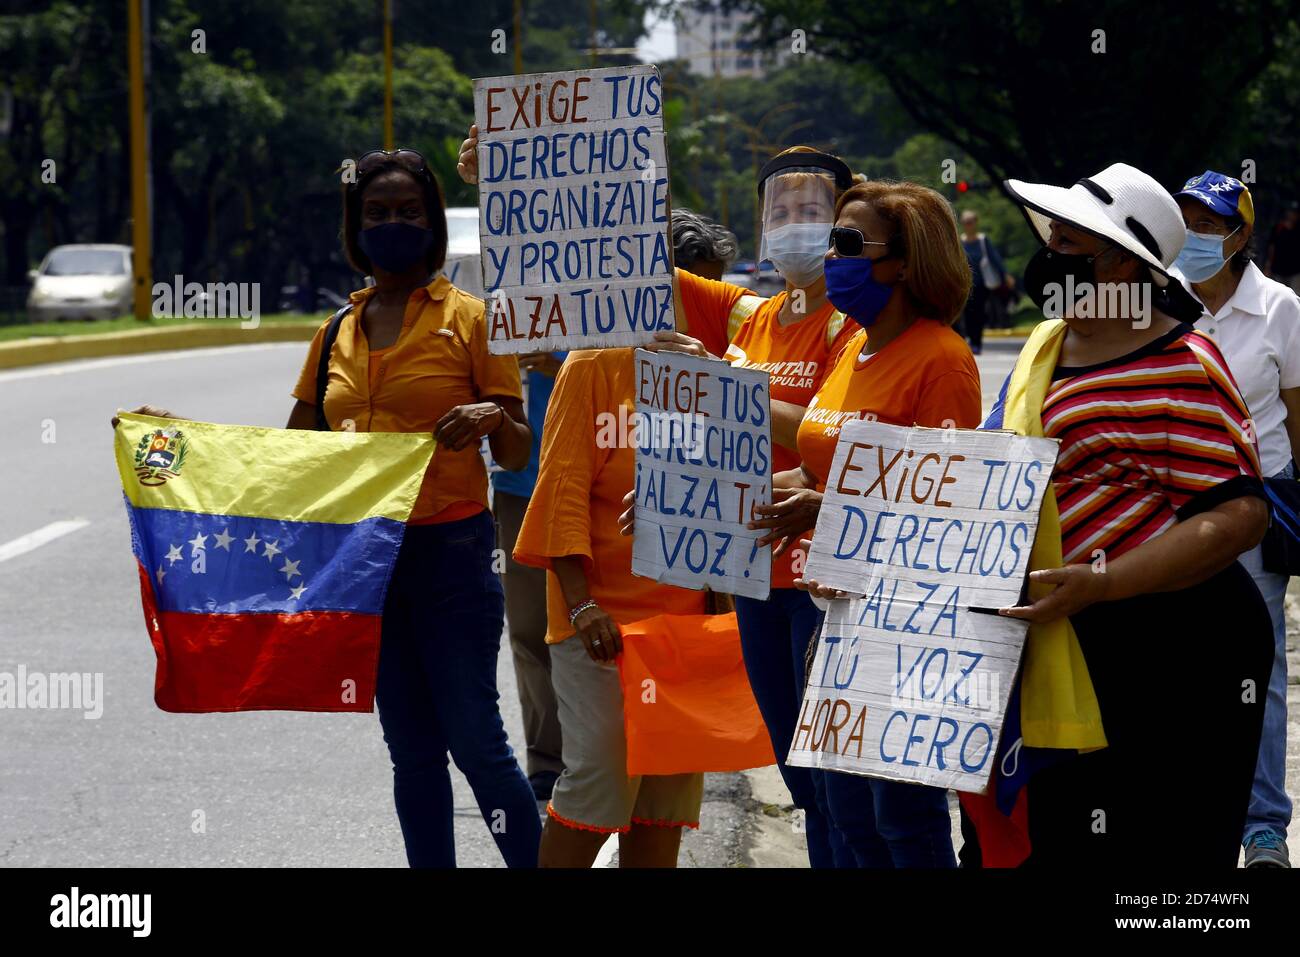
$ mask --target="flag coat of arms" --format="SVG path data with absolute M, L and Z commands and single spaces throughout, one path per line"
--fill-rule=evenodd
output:
M 430 434 L 319 432 L 234 426 L 121 413 L 114 446 L 137 560 L 145 622 L 157 656 L 155 701 L 162 710 L 176 712 L 271 710 L 367 712 L 373 709 L 384 600 L 408 519 L 435 446 Z

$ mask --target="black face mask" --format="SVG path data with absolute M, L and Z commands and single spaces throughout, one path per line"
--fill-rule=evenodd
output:
M 1063 254 L 1042 246 L 1031 258 L 1026 265 L 1023 282 L 1025 292 L 1041 310 L 1052 296 L 1051 288 L 1055 286 L 1061 290 L 1062 297 L 1068 289 L 1074 288 L 1076 303 L 1096 282 L 1094 263 L 1097 257 L 1084 254 Z
M 422 260 L 433 243 L 434 237 L 433 230 L 402 222 L 388 222 L 362 230 L 358 235 L 358 244 L 361 250 L 370 260 L 373 265 L 387 272 L 397 274 L 404 273 Z

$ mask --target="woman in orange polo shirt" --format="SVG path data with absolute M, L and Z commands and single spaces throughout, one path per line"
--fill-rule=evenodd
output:
M 485 821 L 508 866 L 535 867 L 540 830 L 533 794 L 510 748 L 499 711 L 496 672 L 504 613 L 503 589 L 492 569 L 494 526 L 487 508 L 487 474 L 478 443 L 487 434 L 496 462 L 515 471 L 527 463 L 530 445 L 516 359 L 488 354 L 483 302 L 439 277 L 448 244 L 445 210 L 440 186 L 418 152 L 369 152 L 358 161 L 356 183 L 344 186 L 344 247 L 358 273 L 374 275 L 375 285 L 352 294 L 353 309 L 343 318 L 329 360 L 323 414 L 333 430 L 433 432 L 438 443 L 409 521 L 389 589 L 384 613 L 376 699 L 381 723 L 394 767 L 394 797 L 411 866 L 455 867 L 453 802 L 447 755 L 467 777 Z M 287 427 L 309 429 L 316 427 L 317 372 L 326 326 L 314 338 L 293 395 L 297 399 Z
M 488 435 L 494 459 L 506 469 L 521 470 L 529 459 L 531 435 L 523 410 L 517 362 L 487 353 L 483 303 L 438 275 L 445 261 L 448 234 L 442 191 L 422 156 L 413 150 L 373 150 L 356 161 L 356 181 L 343 189 L 343 236 L 346 255 L 358 273 L 374 275 L 375 285 L 354 293 L 329 354 L 323 413 L 326 426 L 339 431 L 433 432 L 437 445 L 406 528 L 384 607 L 376 695 L 381 725 L 394 767 L 394 799 L 410 865 L 422 867 L 455 867 L 453 800 L 447 755 L 467 777 L 481 812 L 508 867 L 536 867 L 541 828 L 532 791 L 509 746 L 498 706 L 496 667 L 504 620 L 504 593 L 493 568 L 494 526 L 487 508 L 487 473 L 478 445 Z M 293 394 L 296 399 L 286 428 L 318 429 L 317 369 L 331 319 L 317 331 Z M 147 406 L 135 411 L 166 418 L 173 413 Z
M 951 328 L 968 296 L 971 278 L 950 206 L 937 192 L 912 183 L 873 182 L 854 185 L 838 199 L 825 269 L 829 300 L 857 324 L 857 331 L 844 345 L 805 413 L 798 431 L 799 467 L 774 476 L 774 504 L 755 509 L 763 517 L 750 527 L 771 529 L 765 539 L 781 554 L 813 528 L 842 424 L 852 418 L 871 418 L 894 425 L 975 428 L 981 419 L 981 391 L 978 369 L 968 346 Z M 946 790 L 829 772 L 824 783 L 833 826 L 848 843 L 859 867 L 954 867 Z M 817 589 L 815 581 L 801 585 Z

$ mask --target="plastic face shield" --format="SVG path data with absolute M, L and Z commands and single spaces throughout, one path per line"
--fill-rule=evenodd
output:
M 819 167 L 806 166 L 777 169 L 762 181 L 762 199 L 760 259 L 776 262 L 795 253 L 808 256 L 817 247 L 823 256 L 829 245 L 829 232 L 833 222 L 836 197 L 836 183 L 833 173 Z M 783 227 L 796 226 L 791 230 Z

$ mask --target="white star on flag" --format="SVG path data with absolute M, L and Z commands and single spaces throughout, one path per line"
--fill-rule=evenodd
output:
M 246 546 L 246 552 L 253 552 L 255 555 L 257 546 L 261 541 L 254 532 L 248 539 L 243 540 Z
M 205 549 L 206 535 L 196 534 L 196 537 L 188 542 L 192 547 L 192 554 Z
M 160 586 L 166 573 L 160 564 L 158 568 L 155 573 Z
M 177 561 L 183 558 L 181 546 L 171 545 L 170 544 L 168 553 L 165 557 L 169 564 L 173 564 Z
M 281 550 L 277 547 L 278 540 L 265 542 L 265 548 L 264 555 L 270 562 L 274 555 L 280 553 Z
M 290 601 L 300 599 L 306 588 L 305 584 L 304 584 L 291 589 Z
M 228 528 L 227 528 L 214 538 L 214 543 L 216 547 L 229 551 L 229 545 L 234 538 L 228 534 Z
M 291 561 L 286 558 L 285 565 L 279 570 L 286 574 L 287 580 L 291 580 L 294 575 L 301 576 L 298 567 L 301 561 Z

